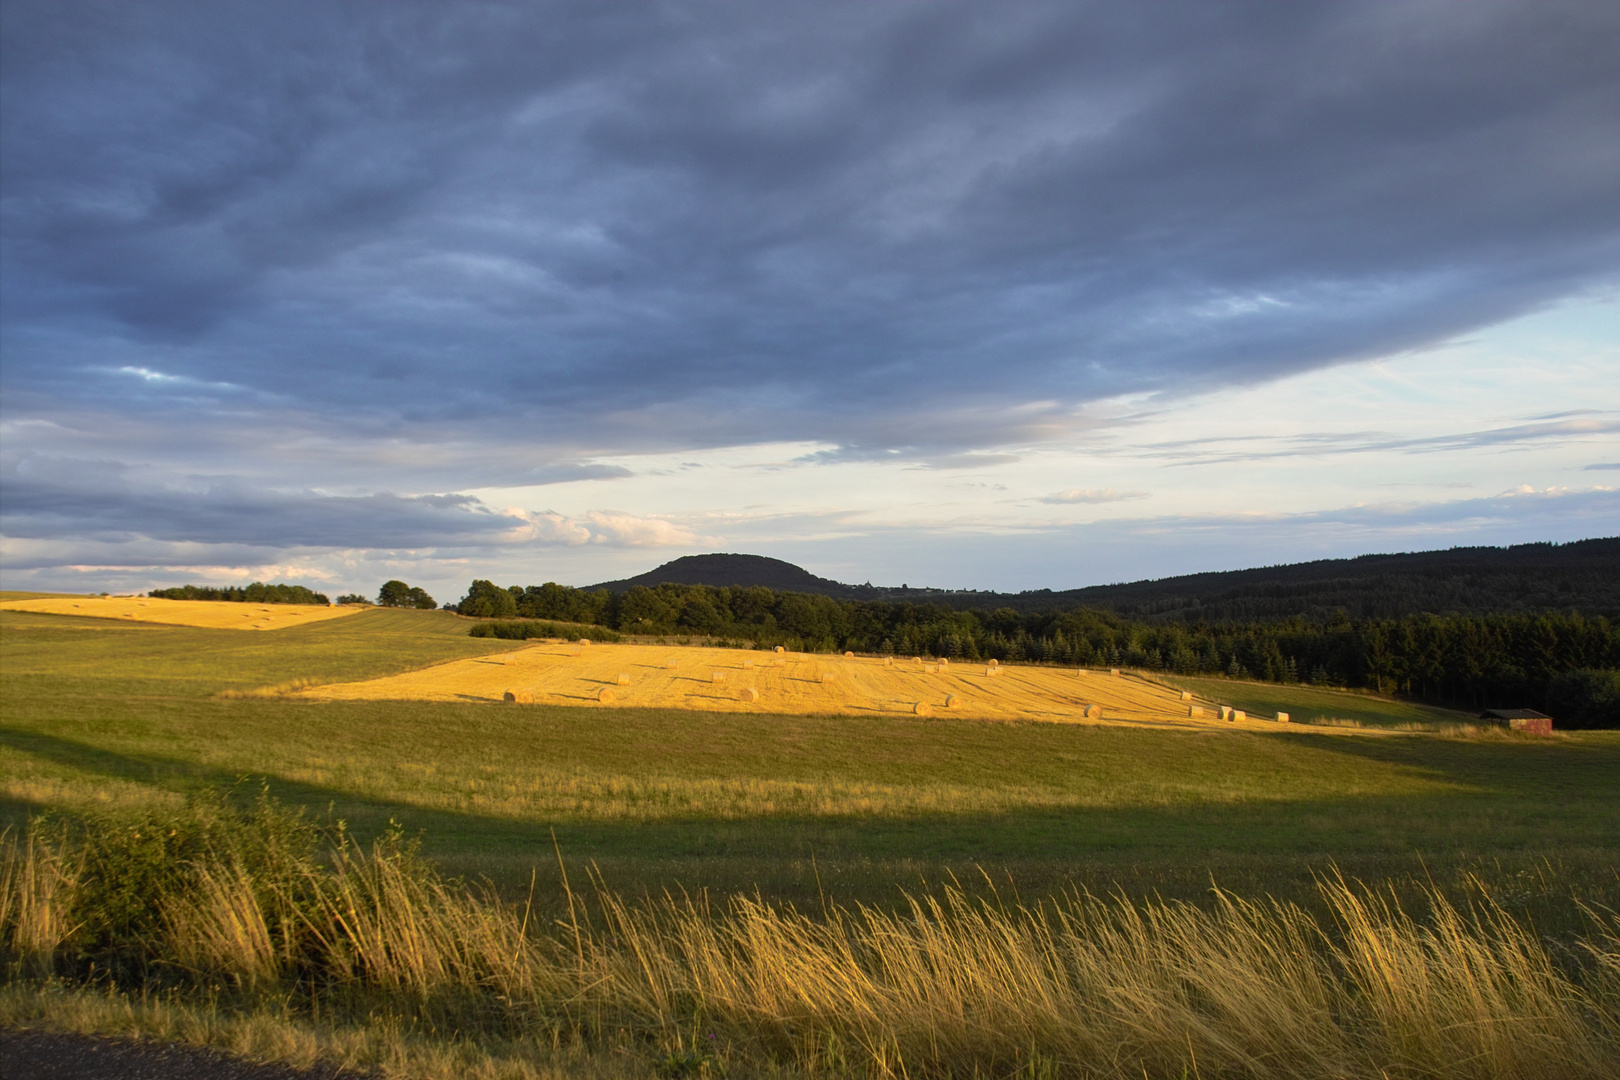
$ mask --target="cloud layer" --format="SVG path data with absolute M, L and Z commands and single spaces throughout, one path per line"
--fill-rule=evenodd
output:
M 114 547 L 135 543 L 149 560 L 151 541 L 189 546 L 175 560 L 182 565 L 196 562 L 195 546 L 218 547 L 263 553 L 291 549 L 470 550 L 493 556 L 500 547 L 603 544 L 628 547 L 688 546 L 700 539 L 691 529 L 661 519 L 614 511 L 591 511 L 582 521 L 549 511 L 495 508 L 468 494 L 342 496 L 307 490 L 270 490 L 246 485 L 231 477 L 156 475 L 116 463 L 21 457 L 0 463 L 0 480 L 5 492 L 6 534 L 11 539 L 47 541 L 66 536 Z M 53 558 L 49 546 L 42 546 L 39 555 Z
M 978 5 L 507 5 L 7 4 L 4 124 L 8 382 L 51 399 L 212 401 L 242 395 L 328 414 L 545 426 L 546 437 L 669 445 L 802 436 L 883 448 L 921 416 L 1248 379 L 1424 344 L 1611 279 L 1620 254 L 1618 12 L 1591 3 L 1400 4 L 1302 6 L 1035 4 L 991 12 Z M 1006 442 L 1014 432 L 967 429 L 962 442 Z
M 1070 443 L 1105 425 L 1091 406 L 1126 395 L 1162 401 L 1429 346 L 1561 300 L 1612 287 L 1620 264 L 1620 7 L 1578 0 L 1350 3 L 670 3 L 118 3 L 107 0 L 15 0 L 0 7 L 0 323 L 6 432 L 4 535 L 24 542 L 242 544 L 244 517 L 262 523 L 253 550 L 699 544 L 702 526 L 625 504 L 611 488 L 567 513 L 491 509 L 478 490 L 627 480 L 625 456 L 798 441 L 819 447 L 800 463 L 970 471 L 1016 462 L 1030 447 Z M 1590 413 L 1436 438 L 1436 451 L 1615 433 L 1612 413 Z M 1370 434 L 1276 446 L 1278 454 L 1389 450 Z M 1081 507 L 1129 498 L 1096 481 L 1045 498 Z M 1166 460 L 1225 461 L 1221 445 L 1162 446 Z

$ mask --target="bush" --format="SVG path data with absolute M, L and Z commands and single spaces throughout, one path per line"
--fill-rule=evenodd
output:
M 1581 729 L 1620 727 L 1620 670 L 1604 669 L 1583 669 L 1563 673 L 1550 680 L 1547 692 L 1547 711 L 1553 716 L 1555 725 L 1562 728 Z
M 470 631 L 471 637 L 511 640 L 525 640 L 529 638 L 558 638 L 569 639 L 585 636 L 595 641 L 617 643 L 623 640 L 622 635 L 605 627 L 576 624 L 566 624 L 542 620 L 505 620 L 477 623 Z
M 175 588 L 152 590 L 147 595 L 153 598 L 258 603 L 268 603 L 325 605 L 329 603 L 328 597 L 302 586 L 279 583 L 267 584 L 256 582 L 248 586 L 215 588 L 187 585 Z
M 136 813 L 102 811 L 67 819 L 42 819 L 38 833 L 56 850 L 73 853 L 68 861 L 72 900 L 63 923 L 71 927 L 61 959 L 71 970 L 107 972 L 117 978 L 153 978 L 153 942 L 178 936 L 189 940 L 192 949 L 201 944 L 192 898 L 225 883 L 220 871 L 251 891 L 264 911 L 276 911 L 281 934 L 298 933 L 299 910 L 307 904 L 307 884 L 319 870 L 315 858 L 322 832 L 298 810 L 287 808 L 263 793 L 253 805 L 241 808 L 222 792 L 195 795 L 177 810 Z

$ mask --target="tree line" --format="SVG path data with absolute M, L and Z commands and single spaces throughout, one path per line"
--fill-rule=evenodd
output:
M 1385 619 L 1427 613 L 1453 615 L 1536 614 L 1546 610 L 1577 611 L 1588 616 L 1620 617 L 1620 538 L 1600 538 L 1561 544 L 1527 544 L 1504 548 L 1478 547 L 1354 558 L 1183 576 L 1058 592 L 1034 591 L 1007 598 L 1007 606 L 1026 612 L 1084 605 L 1150 621 L 1252 621 L 1309 617 L 1326 622 L 1342 610 L 1352 618 Z M 957 607 L 986 605 L 948 601 Z
M 431 610 L 437 607 L 436 601 L 423 589 L 394 578 L 382 585 L 375 601 L 361 594 L 351 593 L 338 596 L 336 603 L 340 605 L 374 606 Z
M 695 635 L 817 653 L 838 651 L 1140 668 L 1184 675 L 1212 675 L 1392 692 L 1427 702 L 1471 708 L 1499 706 L 1545 707 L 1552 680 L 1567 673 L 1620 668 L 1620 630 L 1606 618 L 1566 612 L 1353 619 L 1341 612 L 1325 620 L 1151 622 L 1088 608 L 1023 613 L 1004 607 L 991 611 L 954 609 L 943 604 L 848 600 L 768 589 L 674 585 L 632 588 L 622 593 L 580 590 L 556 584 L 505 588 L 476 580 L 456 610 L 478 618 L 523 618 L 594 624 L 640 635 Z
M 147 593 L 147 597 L 179 600 L 198 600 L 277 604 L 311 604 L 326 605 L 330 603 L 327 596 L 299 585 L 254 583 L 244 587 L 200 587 L 189 585 L 174 588 L 153 590 Z

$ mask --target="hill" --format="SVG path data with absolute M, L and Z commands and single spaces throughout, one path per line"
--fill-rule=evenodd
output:
M 652 588 L 665 583 L 719 587 L 764 587 L 778 591 L 801 592 L 847 599 L 861 598 L 871 587 L 854 587 L 814 575 L 794 564 L 772 558 L 746 554 L 718 553 L 679 558 L 638 576 L 586 587 L 620 593 L 637 586 Z
M 1085 607 L 1153 621 L 1249 621 L 1303 617 L 1327 620 L 1341 611 L 1353 618 L 1391 618 L 1420 613 L 1475 615 L 1528 613 L 1551 610 L 1620 618 L 1620 536 L 1560 544 L 1538 543 L 1504 547 L 1472 547 L 1316 561 L 1251 569 L 1206 573 L 1058 591 L 1040 590 L 1012 593 L 845 584 L 817 576 L 782 560 L 739 554 L 687 556 L 633 578 L 590 586 L 621 593 L 636 585 L 652 587 L 665 583 L 767 588 L 855 600 L 884 600 L 942 604 L 959 610 L 1008 608 L 1027 614 Z
M 1272 619 L 1296 616 L 1329 617 L 1341 609 L 1352 618 L 1390 618 L 1413 614 L 1517 614 L 1551 610 L 1615 617 L 1620 614 L 1620 538 L 1601 538 L 1562 544 L 1538 543 L 1504 547 L 1474 547 L 1307 562 L 1244 570 L 1207 573 L 1055 592 L 1043 590 L 1018 594 L 1009 604 L 1025 612 L 1075 606 L 1098 608 L 1137 618 L 1187 621 Z

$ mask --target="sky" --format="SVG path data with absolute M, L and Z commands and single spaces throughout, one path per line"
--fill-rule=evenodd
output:
M 7 0 L 0 4 L 0 580 L 5 588 L 85 592 L 273 580 L 362 595 L 397 577 L 454 601 L 472 579 L 580 585 L 634 574 L 681 555 L 729 550 L 774 556 L 849 583 L 1011 590 L 1091 584 L 1356 554 L 1620 535 L 1620 5 L 1576 2 L 1163 3 L 177 3 Z

